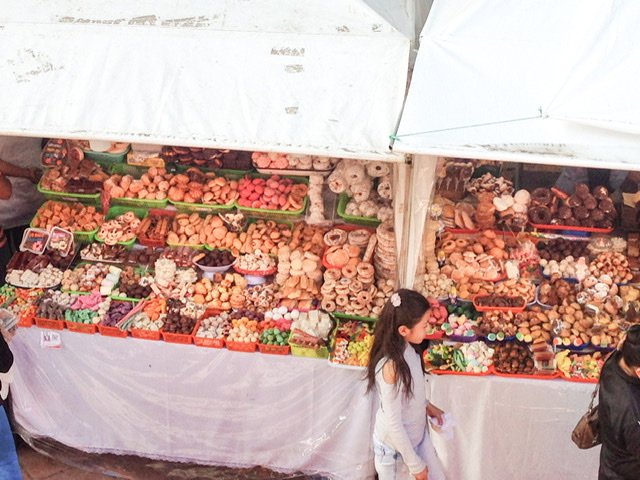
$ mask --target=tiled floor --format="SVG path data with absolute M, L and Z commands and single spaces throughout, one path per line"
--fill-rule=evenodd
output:
M 64 459 L 64 463 L 38 452 L 23 442 L 19 442 L 18 455 L 25 480 L 100 480 L 112 478 L 121 478 L 135 480 L 204 480 L 208 479 L 223 480 L 325 480 L 319 476 L 309 476 L 301 474 L 282 474 L 260 467 L 241 469 L 155 461 L 150 459 L 132 456 L 87 454 L 50 440 L 45 443 L 36 443 L 36 447 L 52 454 L 54 458 Z M 70 465 L 83 466 L 83 470 Z M 108 473 L 108 476 L 98 472 Z
M 86 471 L 72 467 L 37 452 L 30 447 L 23 444 L 18 449 L 19 459 L 23 474 L 25 480 L 100 480 L 111 478 L 95 472 Z

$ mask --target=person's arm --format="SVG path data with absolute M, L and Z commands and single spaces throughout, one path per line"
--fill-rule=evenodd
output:
M 415 451 L 402 422 L 402 395 L 404 395 L 402 388 L 396 388 L 396 373 L 393 363 L 388 361 L 383 368 L 383 378 L 384 382 L 381 382 L 381 399 L 382 409 L 388 422 L 388 432 L 393 446 L 402 457 L 408 467 L 411 474 L 415 476 L 425 473 L 426 465 L 420 456 Z
M 12 193 L 12 185 L 8 178 L 0 172 L 0 200 L 7 200 L 11 197 Z
M 25 168 L 14 165 L 1 159 L 0 160 L 0 173 L 6 176 L 10 176 L 15 177 L 30 179 L 33 183 L 37 183 L 39 174 L 38 169 L 32 168 Z
M 588 183 L 588 178 L 587 169 L 580 167 L 565 167 L 556 181 L 554 186 L 570 195 L 575 192 L 575 188 L 578 183 Z

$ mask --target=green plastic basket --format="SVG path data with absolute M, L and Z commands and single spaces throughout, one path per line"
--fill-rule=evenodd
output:
M 43 189 L 40 181 L 37 186 L 37 189 L 45 198 L 59 201 L 78 202 L 86 204 L 97 205 L 100 203 L 100 193 L 91 194 L 87 194 L 67 192 L 59 192 Z
M 180 211 L 211 213 L 213 213 L 231 210 L 235 208 L 235 201 L 231 202 L 232 203 L 226 205 L 193 203 L 181 202 L 169 200 L 169 203 L 174 206 Z
M 127 297 L 118 296 L 114 295 L 110 295 L 110 297 L 112 300 L 121 301 L 126 301 L 128 302 L 137 303 L 143 300 L 144 299 L 139 299 Z
M 268 218 L 272 219 L 280 217 L 285 219 L 287 218 L 292 219 L 304 215 L 308 204 L 308 194 L 304 199 L 303 205 L 301 209 L 293 211 L 288 211 L 273 209 L 263 209 L 240 206 L 237 199 L 235 203 L 237 210 L 249 216 L 260 218 Z M 287 178 L 292 179 L 297 183 L 301 183 L 308 184 L 310 180 L 306 177 L 295 176 L 289 175 L 280 175 L 281 178 Z M 263 178 L 268 179 L 273 175 L 254 173 L 247 176 L 251 178 Z
M 87 232 L 81 231 L 74 231 L 74 238 L 77 243 L 92 243 L 99 228 L 95 228 L 97 229 Z M 30 228 L 35 228 L 34 224 L 37 217 L 37 213 L 32 220 L 30 224 Z
M 136 217 L 141 220 L 145 219 L 148 214 L 148 209 L 141 207 L 113 206 L 112 206 L 107 213 L 105 220 L 113 219 L 120 215 L 121 215 L 130 211 L 133 212 Z M 132 239 L 126 242 L 117 242 L 117 244 L 129 247 L 133 246 L 137 240 L 137 236 Z M 94 240 L 100 243 L 104 243 L 104 241 L 97 237 L 97 232 Z
M 146 208 L 155 208 L 162 209 L 166 207 L 168 203 L 168 199 L 159 200 L 124 198 L 111 198 L 111 205 L 122 206 L 126 206 Z M 138 180 L 149 168 L 132 166 L 122 163 L 117 163 L 112 166 L 110 170 L 112 175 L 131 175 Z
M 362 217 L 347 215 L 345 211 L 350 198 L 346 193 L 340 193 L 337 210 L 338 217 L 339 215 L 345 222 L 350 223 L 366 226 L 376 227 L 382 222 L 376 218 Z
M 300 346 L 293 343 L 289 340 L 289 345 L 291 348 L 291 354 L 294 356 L 310 358 L 324 359 L 328 359 L 329 353 L 328 349 L 326 346 L 316 349 Z
M 377 322 L 377 318 L 370 317 L 366 317 L 355 315 L 351 315 L 343 313 L 335 312 L 333 314 L 334 317 L 345 320 L 352 320 L 373 323 Z
M 116 154 L 112 153 L 104 152 L 97 152 L 90 150 L 84 150 L 85 158 L 91 159 L 98 164 L 104 167 L 111 167 L 113 164 L 122 163 L 124 162 L 131 147 L 129 145 L 126 150 L 121 153 Z

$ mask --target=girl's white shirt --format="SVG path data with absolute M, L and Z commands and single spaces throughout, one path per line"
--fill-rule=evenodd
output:
M 397 451 L 401 456 L 412 474 L 416 474 L 422 471 L 426 466 L 424 459 L 417 453 L 418 446 L 422 443 L 427 431 L 427 425 L 426 408 L 428 404 L 426 393 L 426 383 L 418 353 L 407 342 L 404 353 L 404 358 L 410 369 L 413 385 L 413 395 L 407 397 L 402 386 L 398 387 L 394 384 L 387 383 L 383 377 L 383 368 L 388 358 L 382 358 L 376 366 L 376 386 L 380 400 L 380 406 L 376 415 L 374 434 L 377 439 Z

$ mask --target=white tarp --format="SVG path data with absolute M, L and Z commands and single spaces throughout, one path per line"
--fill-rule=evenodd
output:
M 414 36 L 417 0 L 198 0 L 184 2 L 149 0 L 127 1 L 77 1 L 6 0 L 0 11 L 0 133 L 29 136 L 57 136 L 69 138 L 94 138 L 147 143 L 298 152 L 344 157 L 393 160 L 404 158 L 389 151 L 389 135 L 395 132 L 404 98 L 410 49 Z
M 640 71 L 639 53 L 634 50 L 640 41 L 640 32 L 636 27 L 640 19 L 640 3 L 628 0 L 526 0 L 514 1 L 492 0 L 448 0 L 435 2 L 421 37 L 420 48 L 399 130 L 393 148 L 399 152 L 555 164 L 569 164 L 627 169 L 640 158 L 640 140 L 638 136 L 595 127 L 601 126 L 636 133 L 640 131 L 640 97 L 632 83 Z

